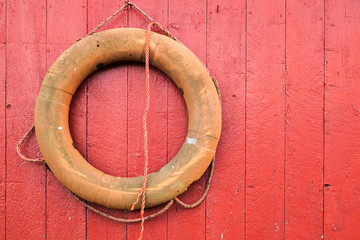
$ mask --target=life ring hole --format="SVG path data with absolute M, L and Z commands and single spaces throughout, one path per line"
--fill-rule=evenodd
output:
M 143 175 L 143 114 L 145 103 L 145 69 L 143 63 L 129 62 L 119 62 L 101 67 L 87 78 L 83 82 L 74 95 L 70 108 L 69 124 L 74 146 L 89 163 L 104 173 L 120 177 L 131 177 Z M 171 79 L 158 69 L 150 66 L 151 94 L 150 110 L 148 116 L 149 154 L 149 173 L 158 171 L 176 155 L 186 138 L 188 119 L 185 102 L 183 98 L 183 91 L 176 86 Z

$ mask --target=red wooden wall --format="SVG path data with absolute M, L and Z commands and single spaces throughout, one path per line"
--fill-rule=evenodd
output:
M 360 216 L 360 23 L 360 1 L 356 0 L 236 0 L 213 1 L 137 0 L 136 4 L 169 29 L 204 61 L 220 85 L 223 103 L 223 133 L 218 149 L 213 184 L 205 202 L 190 211 L 174 205 L 168 212 L 145 224 L 145 239 L 358 239 Z M 72 197 L 43 165 L 25 162 L 18 157 L 15 151 L 16 143 L 33 123 L 33 110 L 38 90 L 45 73 L 60 53 L 118 9 L 124 2 L 116 0 L 61 0 L 0 0 L 0 239 L 137 239 L 140 224 L 122 224 L 103 218 L 86 209 Z M 134 176 L 142 173 L 142 129 L 141 120 L 144 104 L 144 70 L 142 64 L 118 64 L 93 74 L 78 90 L 71 109 L 71 126 L 75 142 L 80 151 L 94 166 L 108 173 L 121 176 Z M 180 93 L 165 75 L 154 69 L 151 74 L 152 84 L 152 106 L 149 119 L 150 137 L 150 171 L 157 170 L 176 154 L 185 136 L 187 123 L 185 106 Z M 148 24 L 134 9 L 115 18 L 107 27 L 144 27 Z M 199 197 L 205 185 L 205 179 L 201 179 L 181 198 L 189 202 Z M 25 144 L 26 153 L 33 156 L 39 154 L 35 141 L 31 140 Z M 137 217 L 138 213 L 110 211 L 113 215 L 124 217 Z

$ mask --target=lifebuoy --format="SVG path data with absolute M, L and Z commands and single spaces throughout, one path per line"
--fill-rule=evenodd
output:
M 146 30 L 141 29 L 122 28 L 105 31 L 89 36 L 74 44 L 61 55 L 50 68 L 42 83 L 40 92 L 36 102 L 35 113 L 35 128 L 38 144 L 47 164 L 57 179 L 72 192 L 85 200 L 111 208 L 120 209 L 129 209 L 142 188 L 142 176 L 129 178 L 111 176 L 100 171 L 88 163 L 74 147 L 68 124 L 69 106 L 73 95 L 78 87 L 85 78 L 98 68 L 104 65 L 120 61 L 144 61 Z M 149 174 L 146 196 L 146 207 L 152 207 L 170 200 L 186 191 L 189 185 L 200 178 L 209 165 L 214 155 L 221 134 L 221 105 L 216 89 L 207 70 L 194 54 L 183 45 L 163 35 L 152 32 L 150 46 L 150 64 L 167 74 L 183 92 L 189 119 L 186 139 L 176 156 L 166 165 L 156 172 Z M 141 207 L 139 202 L 136 208 Z

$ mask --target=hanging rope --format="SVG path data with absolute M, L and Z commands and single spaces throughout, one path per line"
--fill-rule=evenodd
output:
M 166 35 L 171 38 L 179 42 L 176 37 L 172 34 L 164 27 L 159 23 L 153 19 L 147 14 L 142 10 L 135 4 L 131 2 L 125 1 L 125 4 L 121 7 L 113 14 L 96 27 L 90 32 L 85 36 L 89 36 L 95 33 L 107 23 L 124 10 L 128 8 L 128 7 L 132 7 L 136 10 L 143 16 L 148 20 Z M 78 41 L 82 39 L 81 37 Z
M 209 175 L 205 190 L 202 195 L 196 202 L 191 204 L 187 204 L 182 201 L 177 197 L 174 198 L 175 201 L 180 205 L 185 208 L 189 208 L 187 209 L 198 207 L 196 206 L 200 205 L 205 198 L 206 197 L 211 185 L 212 176 L 213 176 L 214 169 L 215 155 L 211 163 Z
M 42 162 L 45 160 L 42 158 L 29 158 L 23 155 L 21 151 L 21 146 L 27 138 L 28 138 L 32 131 L 34 131 L 35 127 L 34 123 L 30 128 L 20 140 L 17 145 L 16 148 L 16 150 L 19 156 L 24 160 L 30 162 Z
M 135 207 L 139 200 L 140 196 L 142 197 L 141 212 L 141 230 L 139 240 L 141 240 L 143 236 L 144 226 L 144 213 L 146 198 L 146 193 L 148 174 L 148 138 L 147 121 L 147 117 L 150 106 L 150 79 L 149 60 L 150 42 L 151 28 L 154 23 L 150 22 L 147 28 L 146 41 L 145 61 L 146 83 L 146 103 L 144 111 L 143 120 L 143 128 L 144 150 L 144 166 L 143 185 L 141 191 L 137 197 L 136 201 L 132 204 L 131 211 L 133 211 Z
M 134 8 L 136 10 L 150 22 L 147 28 L 145 60 L 146 101 L 143 118 L 143 129 L 144 151 L 144 164 L 143 185 L 141 190 L 131 208 L 132 210 L 142 197 L 140 215 L 141 213 L 141 218 L 130 219 L 118 218 L 97 209 L 90 205 L 68 190 L 82 205 L 100 215 L 118 222 L 129 223 L 141 222 L 141 230 L 139 239 L 143 239 L 144 225 L 144 221 L 158 216 L 169 209 L 175 201 L 184 208 L 195 208 L 204 200 L 210 188 L 212 178 L 214 170 L 214 166 L 215 156 L 211 163 L 209 175 L 205 190 L 201 197 L 194 203 L 190 204 L 185 203 L 176 197 L 167 203 L 163 208 L 151 215 L 145 217 L 144 212 L 146 200 L 146 192 L 148 176 L 148 140 L 147 121 L 147 117 L 150 106 L 150 85 L 149 62 L 150 40 L 152 26 L 155 26 L 167 36 L 182 44 L 179 40 L 164 27 L 153 19 L 142 10 L 138 6 L 131 2 L 125 1 L 125 3 L 122 7 L 87 34 L 89 36 L 95 33 L 107 23 L 124 10 L 130 7 Z M 29 158 L 23 155 L 21 151 L 21 147 L 24 142 L 29 136 L 31 132 L 36 128 L 33 124 L 31 127 L 17 145 L 16 149 L 18 154 L 23 160 L 31 162 L 43 162 L 44 158 Z M 221 97 L 217 81 L 212 77 L 213 82 L 221 103 Z M 199 59 L 200 62 L 204 65 L 208 72 L 209 72 L 204 63 Z M 76 41 L 79 41 L 83 38 L 81 38 Z
M 149 220 L 158 216 L 167 211 L 173 204 L 174 200 L 170 200 L 163 208 L 156 212 L 148 216 L 144 217 L 143 216 L 139 218 L 132 219 L 128 219 L 116 217 L 106 213 L 102 211 L 97 209 L 90 205 L 66 188 L 70 194 L 74 196 L 74 198 L 78 200 L 83 206 L 100 215 L 107 218 L 118 222 L 125 223 L 133 223 L 142 222 L 146 220 Z

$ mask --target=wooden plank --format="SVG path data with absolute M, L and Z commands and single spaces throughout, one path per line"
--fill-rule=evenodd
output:
M 324 1 L 315 1 L 311 3 L 307 1 L 288 1 L 286 8 L 286 61 L 287 65 L 286 92 L 286 116 L 287 120 L 286 131 L 285 196 L 285 239 L 305 239 L 316 238 L 320 239 L 323 234 L 323 121 L 323 101 L 324 93 L 323 89 L 324 63 L 323 49 L 324 27 Z
M 6 22 L 6 4 L 5 0 L 1 0 L 0 3 L 0 43 L 5 43 L 6 39 Z
M 28 1 L 19 1 L 7 0 L 7 43 L 23 42 L 26 43 L 46 43 L 46 1 L 44 0 L 36 1 L 36 3 Z
M 360 63 L 360 33 L 359 28 L 360 20 L 359 16 L 360 8 L 360 2 L 348 0 L 344 1 L 340 1 L 328 0 L 325 6 L 325 48 L 326 66 L 325 113 L 325 171 L 324 175 L 325 199 L 324 207 L 325 235 L 324 237 L 330 239 L 355 239 L 360 234 L 358 223 L 360 220 L 360 208 L 359 204 L 360 200 L 359 184 L 360 180 L 360 165 L 359 160 L 360 152 L 359 148 L 360 134 L 360 121 L 359 117 L 360 99 Z
M 240 1 L 236 2 L 229 0 L 220 2 L 216 1 L 209 1 L 207 9 L 207 19 L 208 23 L 207 34 L 207 61 L 210 72 L 219 82 L 222 99 L 223 121 L 222 134 L 217 151 L 214 176 L 210 191 L 207 197 L 206 208 L 206 239 L 244 239 L 245 179 L 245 62 L 245 41 L 246 1 Z
M 285 93 L 284 89 L 285 59 L 285 1 L 261 1 L 247 1 L 247 76 L 246 99 L 246 238 L 253 239 L 284 239 L 284 115 Z
M 61 2 L 54 0 L 47 0 L 47 43 L 53 44 L 56 43 L 67 44 L 71 45 L 78 39 L 85 36 L 87 31 L 87 0 L 81 0 L 76 2 L 69 0 L 61 1 Z M 56 59 L 49 59 L 48 63 L 52 62 Z
M 196 1 L 177 1 L 169 0 L 169 27 L 175 36 L 199 57 L 202 61 L 206 61 L 206 0 Z M 168 216 L 168 234 L 170 239 L 205 239 L 205 202 L 194 209 L 184 209 L 178 205 L 169 210 Z M 181 93 L 174 84 L 169 84 L 168 95 L 168 160 L 172 159 L 177 153 L 185 139 L 187 130 L 187 119 L 186 108 Z M 180 197 L 184 202 L 191 203 L 196 201 L 201 195 L 205 187 L 205 179 L 203 178 L 196 183 L 192 184 L 188 190 Z
M 6 153 L 5 149 L 6 143 L 6 137 L 5 108 L 5 103 L 6 101 L 5 96 L 6 92 L 5 89 L 5 85 L 6 77 L 5 79 L 6 65 L 6 44 L 0 44 L 0 110 L 0 155 L 1 153 L 0 160 L 0 239 L 5 239 L 5 228 L 6 222 L 5 224 L 6 217 L 5 219 L 6 211 L 5 213 L 6 205 L 5 197 L 6 185 L 6 170 L 5 165 Z
M 6 165 L 7 167 L 6 209 L 7 221 L 7 238 L 13 238 L 20 239 L 26 236 L 28 237 L 41 238 L 45 235 L 44 231 L 45 211 L 45 183 L 44 185 L 45 170 L 42 164 L 29 163 L 19 158 L 14 148 L 23 135 L 33 123 L 33 110 L 35 105 L 35 101 L 45 69 L 46 59 L 46 49 L 44 44 L 21 44 L 15 43 L 7 45 L 7 104 L 7 153 Z M 28 151 L 23 151 L 28 155 L 35 156 L 37 151 L 36 142 L 33 140 L 29 146 L 25 143 L 24 148 Z M 23 232 L 18 231 L 19 224 L 24 228 Z
M 45 169 L 43 164 L 30 163 L 23 160 L 19 157 L 14 149 L 17 143 L 32 124 L 36 97 L 40 87 L 41 82 L 46 70 L 46 48 L 45 44 L 27 44 L 11 43 L 7 45 L 7 104 L 7 132 L 6 167 L 7 171 L 6 202 L 6 236 L 10 239 L 41 239 L 45 237 L 45 198 Z M 30 144 L 24 144 L 24 153 L 29 156 L 36 156 L 38 151 L 34 135 L 31 135 L 32 141 L 27 142 Z M 18 230 L 20 225 L 22 231 Z
M 12 1 L 7 1 L 7 53 L 6 60 L 7 64 L 6 75 L 7 101 L 6 116 L 7 126 L 6 173 L 7 177 L 6 182 L 6 238 L 11 239 L 41 239 L 45 238 L 45 223 L 46 219 L 45 204 L 45 170 L 42 164 L 29 163 L 19 158 L 14 148 L 23 135 L 33 123 L 33 114 L 36 97 L 43 77 L 46 71 L 46 1 L 39 1 L 30 3 L 25 1 L 18 2 Z M 32 156 L 36 155 L 37 149 L 35 140 L 27 144 L 25 153 Z
M 104 172 L 117 176 L 126 176 L 127 164 L 127 67 L 123 64 L 118 64 L 111 67 L 107 67 L 102 70 L 98 71 L 89 78 L 88 83 L 88 137 L 87 149 L 88 161 L 94 166 Z M 87 215 L 87 235 L 88 239 L 126 239 L 126 225 L 100 216 L 88 210 Z M 90 31 L 118 9 L 123 2 L 111 0 L 105 1 L 98 1 L 90 0 L 88 3 L 88 31 Z M 111 28 L 127 26 L 127 13 L 125 12 L 119 15 L 101 29 L 103 30 Z M 127 217 L 123 211 L 109 210 L 99 206 L 98 208 L 118 217 Z
M 7 90 L 7 126 L 6 173 L 7 177 L 6 182 L 6 237 L 10 239 L 41 239 L 45 237 L 45 186 L 44 182 L 45 178 L 45 170 L 42 164 L 37 164 L 26 162 L 19 157 L 14 149 L 17 143 L 23 136 L 33 122 L 33 112 L 36 96 L 39 89 L 40 83 L 45 71 L 46 57 L 46 49 L 44 44 L 21 44 L 15 43 L 7 45 Z M 29 145 L 25 143 L 24 148 L 28 151 L 23 151 L 28 155 L 33 156 L 37 153 L 36 142 L 34 138 Z M 22 231 L 19 231 L 19 226 L 21 226 Z
M 47 233 L 47 239 L 72 239 L 70 238 L 82 239 L 86 239 L 86 229 L 85 208 L 81 205 L 75 199 L 54 176 L 49 170 L 47 173 Z M 61 2 L 48 0 L 47 5 L 47 67 L 48 69 L 60 54 L 80 37 L 86 35 L 87 21 L 87 3 L 85 0 L 76 2 L 66 1 Z M 83 156 L 85 156 L 86 150 L 86 93 L 85 84 L 81 87 L 74 96 L 70 111 L 70 124 L 72 136 L 75 144 Z
M 6 143 L 6 126 L 5 115 L 6 107 L 5 109 L 6 95 L 6 88 L 5 90 L 6 82 L 6 45 L 4 44 L 6 41 L 6 7 L 5 0 L 1 0 L 0 3 L 0 100 L 0 149 L 0 155 L 1 153 L 0 162 L 0 239 L 6 239 L 6 166 L 6 149 L 5 151 Z
M 130 64 L 128 72 L 128 167 L 128 177 L 143 175 L 144 157 L 143 146 L 143 116 L 145 105 L 145 68 L 144 64 Z M 167 163 L 167 85 L 168 79 L 164 74 L 157 70 L 152 68 L 150 78 L 151 99 L 147 122 L 148 127 L 149 153 L 149 173 L 154 172 L 158 170 Z M 149 0 L 147 1 L 137 1 L 136 4 L 143 10 L 162 25 L 167 26 L 167 16 L 168 0 Z M 145 223 L 144 239 L 166 239 L 167 231 L 167 214 L 164 214 L 152 220 Z M 146 29 L 149 22 L 144 17 L 132 9 L 129 14 L 129 27 L 136 27 Z M 127 229 L 127 239 L 138 239 L 140 232 L 140 224 L 128 224 Z M 140 217 L 139 211 L 128 214 L 130 218 Z M 159 210 L 161 208 L 157 207 L 153 209 L 145 210 L 147 215 Z M 154 27 L 154 31 L 158 30 Z

